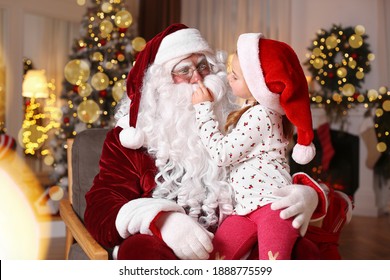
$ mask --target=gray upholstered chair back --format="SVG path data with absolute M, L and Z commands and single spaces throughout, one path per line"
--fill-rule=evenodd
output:
M 84 221 L 84 214 L 86 207 L 85 195 L 92 185 L 94 177 L 95 177 L 99 170 L 99 162 L 103 145 L 108 129 L 100 128 L 95 128 L 91 129 L 88 129 L 81 132 L 76 136 L 72 148 L 72 190 L 73 208 L 81 220 Z

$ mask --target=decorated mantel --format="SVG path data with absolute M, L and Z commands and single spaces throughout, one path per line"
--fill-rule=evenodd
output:
M 358 136 L 358 160 L 357 177 L 358 186 L 353 195 L 355 206 L 354 215 L 373 216 L 381 215 L 388 211 L 389 203 L 389 192 L 390 162 L 389 158 L 390 140 L 389 132 L 390 118 L 390 92 L 386 86 L 380 86 L 376 89 L 362 90 L 364 79 L 371 69 L 370 63 L 375 57 L 369 48 L 368 37 L 363 26 L 349 27 L 345 28 L 334 24 L 329 30 L 322 29 L 317 32 L 316 36 L 308 50 L 310 50 L 306 64 L 311 75 L 308 80 L 312 104 L 313 124 L 317 132 L 322 153 L 318 166 L 311 166 L 312 175 L 326 180 L 330 175 L 330 168 L 334 165 L 335 151 L 334 146 L 336 140 L 332 131 Z M 342 189 L 348 187 L 335 184 L 331 187 Z M 352 165 L 354 159 L 350 157 L 349 161 Z

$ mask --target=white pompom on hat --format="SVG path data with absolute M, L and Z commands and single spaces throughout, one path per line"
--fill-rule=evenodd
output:
M 252 94 L 260 104 L 283 115 L 286 115 L 290 121 L 297 129 L 297 143 L 293 149 L 292 157 L 294 161 L 300 164 L 307 164 L 315 157 L 315 148 L 312 142 L 314 137 L 307 80 L 305 76 L 297 55 L 291 47 L 285 43 L 278 41 L 264 38 L 261 33 L 247 33 L 239 36 L 237 44 L 237 52 L 241 68 L 246 82 Z
M 122 145 L 127 148 L 134 149 L 140 148 L 144 143 L 144 133 L 140 129 L 136 128 L 138 114 L 142 92 L 141 91 L 143 84 L 144 76 L 149 66 L 153 64 L 162 65 L 173 60 L 182 59 L 195 53 L 214 53 L 198 30 L 193 28 L 189 28 L 185 25 L 181 24 L 172 24 L 148 42 L 145 47 L 137 56 L 135 64 L 128 74 L 127 81 L 127 95 L 131 101 L 130 106 L 130 112 L 129 116 L 123 116 L 124 120 L 119 120 L 116 126 L 120 126 L 124 129 L 120 133 L 120 140 Z M 126 118 L 130 118 L 128 122 L 125 122 Z

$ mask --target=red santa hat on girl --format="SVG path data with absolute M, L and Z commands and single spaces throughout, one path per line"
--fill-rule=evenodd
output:
M 149 66 L 153 64 L 163 65 L 174 60 L 178 62 L 194 53 L 214 53 L 198 30 L 193 28 L 189 28 L 182 24 L 173 24 L 157 35 L 147 43 L 144 49 L 137 56 L 135 64 L 128 74 L 127 81 L 127 95 L 131 101 L 129 119 L 124 125 L 123 121 L 118 125 L 124 128 L 120 134 L 120 140 L 122 145 L 127 148 L 134 149 L 140 148 L 144 142 L 144 134 L 140 129 L 136 129 L 137 119 L 142 91 L 144 76 Z
M 300 164 L 307 164 L 315 157 L 315 148 L 312 142 L 314 135 L 312 125 L 312 120 L 309 95 L 307 81 L 297 56 L 291 47 L 282 42 L 263 38 L 261 33 L 247 33 L 239 36 L 237 44 L 237 52 L 241 68 L 246 82 L 252 94 L 260 104 L 281 114 L 286 116 L 297 129 L 297 144 L 293 147 L 292 157 L 294 161 Z

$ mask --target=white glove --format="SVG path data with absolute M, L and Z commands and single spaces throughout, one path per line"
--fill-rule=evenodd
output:
M 119 211 L 116 220 L 116 227 L 120 236 L 124 239 L 131 235 L 138 233 L 152 235 L 150 228 L 150 224 L 153 220 L 159 213 L 163 211 L 170 212 L 180 212 L 185 213 L 184 209 L 175 202 L 170 200 L 165 199 L 149 198 L 139 198 L 130 201 L 123 205 Z
M 315 190 L 309 186 L 303 185 L 294 184 L 275 190 L 273 194 L 281 197 L 281 199 L 272 203 L 270 209 L 275 210 L 283 209 L 280 213 L 280 217 L 283 219 L 294 217 L 292 224 L 293 228 L 300 229 L 301 236 L 304 236 L 306 232 L 311 218 L 317 206 L 318 202 L 318 196 Z
M 169 212 L 165 217 L 161 217 L 161 222 L 160 230 L 163 241 L 172 249 L 178 258 L 183 259 L 201 260 L 208 259 L 209 255 L 213 251 L 212 239 L 214 235 L 206 230 L 189 216 L 185 214 L 176 212 Z

